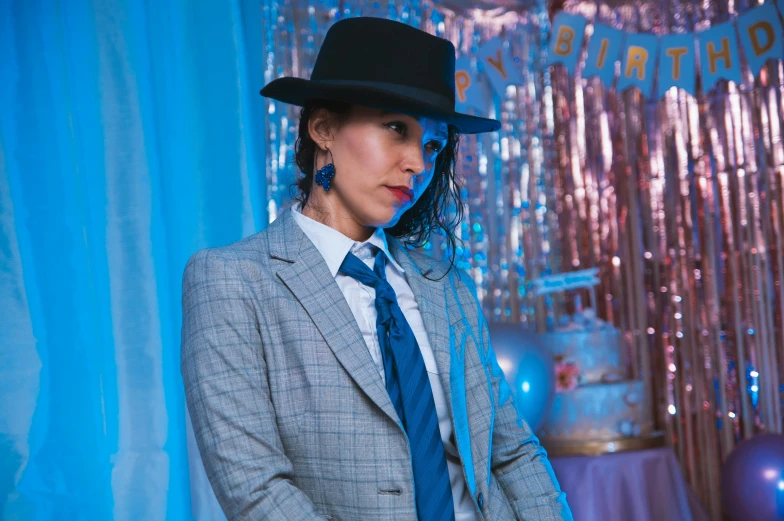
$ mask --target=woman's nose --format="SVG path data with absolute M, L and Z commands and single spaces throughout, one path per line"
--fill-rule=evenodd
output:
M 409 146 L 406 152 L 405 163 L 405 170 L 413 175 L 419 175 L 423 173 L 425 169 L 425 160 L 423 150 L 418 146 Z

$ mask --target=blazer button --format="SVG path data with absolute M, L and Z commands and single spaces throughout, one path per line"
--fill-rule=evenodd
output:
M 479 509 L 482 510 L 483 508 L 483 494 L 484 493 L 480 492 L 477 499 Z

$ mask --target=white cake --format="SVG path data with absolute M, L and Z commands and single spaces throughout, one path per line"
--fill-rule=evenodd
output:
M 555 331 L 539 335 L 542 342 L 554 355 L 556 363 L 557 392 L 552 407 L 543 425 L 537 433 L 546 447 L 565 443 L 606 442 L 649 435 L 654 428 L 651 410 L 646 405 L 644 380 L 626 380 L 627 370 L 619 331 L 594 317 L 592 310 L 588 309 L 576 316 L 563 321 Z
M 555 441 L 607 441 L 620 439 L 626 437 L 637 437 L 651 433 L 653 429 L 653 422 L 650 412 L 645 405 L 644 396 L 644 383 L 641 379 L 618 382 L 580 385 L 571 391 L 556 393 L 551 410 L 543 426 L 538 434 L 543 438 Z

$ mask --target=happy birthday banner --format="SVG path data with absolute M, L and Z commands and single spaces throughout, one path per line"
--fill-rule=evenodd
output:
M 750 71 L 755 77 L 768 59 L 784 60 L 784 26 L 774 2 L 767 2 L 750 10 L 733 20 L 700 32 L 660 36 L 622 31 L 600 23 L 593 23 L 593 32 L 588 41 L 582 71 L 582 78 L 597 76 L 608 89 L 616 82 L 618 93 L 635 86 L 649 99 L 656 84 L 655 97 L 660 98 L 672 87 L 679 87 L 695 97 L 698 71 L 701 76 L 701 91 L 707 92 L 721 79 L 742 83 L 740 52 L 741 47 Z M 455 80 L 458 109 L 464 111 L 470 109 L 484 110 L 490 91 L 475 71 L 483 73 L 496 93 L 502 96 L 507 86 L 523 82 L 521 72 L 516 66 L 507 43 L 497 36 L 483 44 L 476 54 L 476 70 L 472 66 L 474 60 L 466 55 L 457 59 Z M 547 65 L 562 64 L 573 75 L 580 61 L 588 22 L 584 17 L 562 11 L 555 16 L 547 52 Z M 616 64 L 620 60 L 620 70 L 616 79 Z M 780 0 L 779 9 L 784 9 L 784 0 Z
M 619 59 L 621 64 L 616 86 L 619 92 L 631 87 L 637 87 L 647 97 L 652 97 L 654 81 L 657 85 L 656 96 L 661 97 L 670 87 L 678 87 L 696 96 L 696 79 L 698 70 L 702 80 L 702 92 L 708 92 L 721 78 L 741 84 L 742 76 L 739 49 L 743 50 L 751 74 L 755 77 L 768 59 L 784 59 L 784 29 L 776 7 L 771 1 L 751 9 L 735 20 L 723 23 L 701 32 L 660 36 L 621 31 L 596 22 L 588 44 L 582 76 L 586 78 L 596 76 L 609 88 L 615 80 L 616 63 Z M 572 75 L 575 71 L 581 52 L 587 22 L 582 16 L 561 12 L 555 18 L 548 51 L 548 65 L 562 63 Z
M 541 277 L 530 280 L 530 289 L 534 295 L 543 295 L 551 293 L 583 288 L 591 288 L 601 283 L 598 277 L 599 271 L 598 267 L 567 273 L 556 274 Z

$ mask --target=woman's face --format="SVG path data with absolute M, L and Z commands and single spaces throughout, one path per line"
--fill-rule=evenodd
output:
M 331 140 L 323 143 L 332 152 L 332 158 L 327 154 L 327 161 L 332 160 L 336 171 L 330 190 L 325 194 L 331 208 L 342 220 L 349 219 L 362 226 L 369 227 L 390 227 L 396 224 L 405 211 L 412 207 L 425 190 L 433 177 L 435 161 L 438 154 L 447 145 L 448 131 L 446 123 L 426 118 L 422 118 L 360 106 L 354 106 L 348 118 L 331 132 Z

